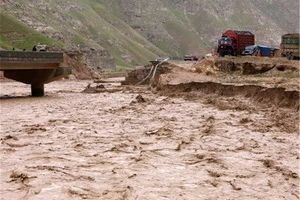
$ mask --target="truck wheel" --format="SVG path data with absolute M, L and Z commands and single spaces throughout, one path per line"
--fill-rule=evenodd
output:
M 219 52 L 220 57 L 224 57 L 225 55 L 225 50 L 221 49 Z
M 228 49 L 227 51 L 227 55 L 234 56 L 234 53 L 232 49 Z

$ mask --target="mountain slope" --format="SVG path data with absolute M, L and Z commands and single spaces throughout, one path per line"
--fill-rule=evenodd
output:
M 141 64 L 148 60 L 154 59 L 159 54 L 166 54 L 158 48 L 134 30 L 127 24 L 110 13 L 103 7 L 99 4 L 92 1 L 68 1 L 52 0 L 51 2 L 45 1 L 30 2 L 26 1 L 11 2 L 7 4 L 6 10 L 2 10 L 2 14 L 7 16 L 11 15 L 15 16 L 36 30 L 64 44 L 64 48 L 69 49 L 77 47 L 90 47 L 96 49 L 106 49 L 113 55 L 116 63 L 122 66 L 127 66 Z M 8 24 L 6 18 L 2 18 L 1 24 Z
M 173 49 L 180 49 L 186 51 L 193 51 L 192 53 L 199 52 L 199 45 L 204 50 L 211 49 L 218 38 L 225 29 L 233 29 L 250 30 L 256 34 L 258 42 L 267 44 L 278 45 L 282 34 L 289 32 L 297 32 L 299 27 L 299 1 L 297 0 L 220 0 L 216 1 L 208 0 L 188 0 L 184 1 L 164 0 L 154 0 L 150 1 L 144 0 L 137 1 L 123 0 L 120 3 L 124 12 L 127 17 L 127 23 L 134 27 L 138 25 L 140 31 L 143 35 L 148 37 L 154 44 L 168 52 Z M 130 3 L 135 5 L 127 7 Z M 148 20 L 152 21 L 149 24 Z M 168 45 L 173 44 L 173 46 Z
M 0 13 L 0 21 L 6 23 L 0 23 L 0 47 L 8 49 L 16 48 L 21 49 L 30 49 L 32 48 L 34 44 L 41 43 L 49 45 L 53 45 L 61 47 L 62 45 L 63 44 L 38 32 L 29 27 L 15 19 L 14 17 Z
M 216 1 L 208 0 L 103 0 L 15 0 L 1 0 L 1 11 L 3 15 L 17 18 L 33 29 L 63 44 L 65 49 L 89 47 L 96 49 L 106 49 L 113 57 L 118 66 L 128 67 L 145 63 L 159 56 L 181 56 L 189 53 L 200 55 L 212 50 L 217 39 L 225 29 L 239 29 L 252 31 L 256 34 L 257 42 L 265 44 L 279 45 L 281 35 L 288 32 L 297 32 L 299 28 L 299 21 L 298 0 L 220 0 Z M 6 24 L 6 19 L 1 19 L 0 24 Z M 0 38 L 4 33 L 0 32 Z M 1 42 L 0 46 L 5 47 Z

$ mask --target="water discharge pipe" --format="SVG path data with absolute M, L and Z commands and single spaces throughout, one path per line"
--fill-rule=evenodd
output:
M 169 58 L 164 59 L 161 63 L 160 63 L 156 65 L 151 79 L 149 80 L 153 80 L 155 76 L 158 66 L 165 62 L 169 60 Z
M 165 59 L 157 64 L 157 65 L 151 67 L 151 69 L 148 75 L 141 81 L 136 84 L 137 85 L 139 85 L 143 83 L 151 76 L 151 75 L 153 71 L 153 74 L 151 80 L 154 78 L 157 70 L 158 66 L 165 62 L 169 60 L 169 58 L 167 58 Z

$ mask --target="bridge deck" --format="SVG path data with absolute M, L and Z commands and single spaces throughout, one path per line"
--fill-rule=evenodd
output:
M 57 52 L 28 52 L 8 51 L 0 51 L 0 70 L 18 70 L 39 69 L 53 69 L 59 67 L 60 63 L 64 62 L 63 61 L 63 53 Z
M 44 84 L 51 82 L 67 75 L 71 73 L 71 69 L 69 68 L 60 67 L 60 65 L 63 61 L 63 53 L 55 52 L 32 52 L 4 51 L 0 51 L 0 71 L 4 71 L 4 76 L 7 78 L 22 82 L 22 83 L 31 84 L 31 90 L 32 96 L 44 96 Z

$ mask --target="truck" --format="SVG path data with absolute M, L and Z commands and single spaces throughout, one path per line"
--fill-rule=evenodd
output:
M 228 30 L 223 33 L 221 38 L 218 41 L 217 53 L 222 57 L 226 55 L 231 55 L 233 56 L 242 55 L 245 49 L 245 47 L 250 46 L 255 44 L 255 35 L 249 31 L 248 31 Z
M 298 33 L 294 33 L 292 34 L 286 34 L 282 36 L 280 48 L 282 57 L 286 57 L 290 60 L 299 59 L 299 38 L 300 34 Z
M 185 55 L 184 57 L 184 61 L 198 61 L 198 57 L 193 55 Z

